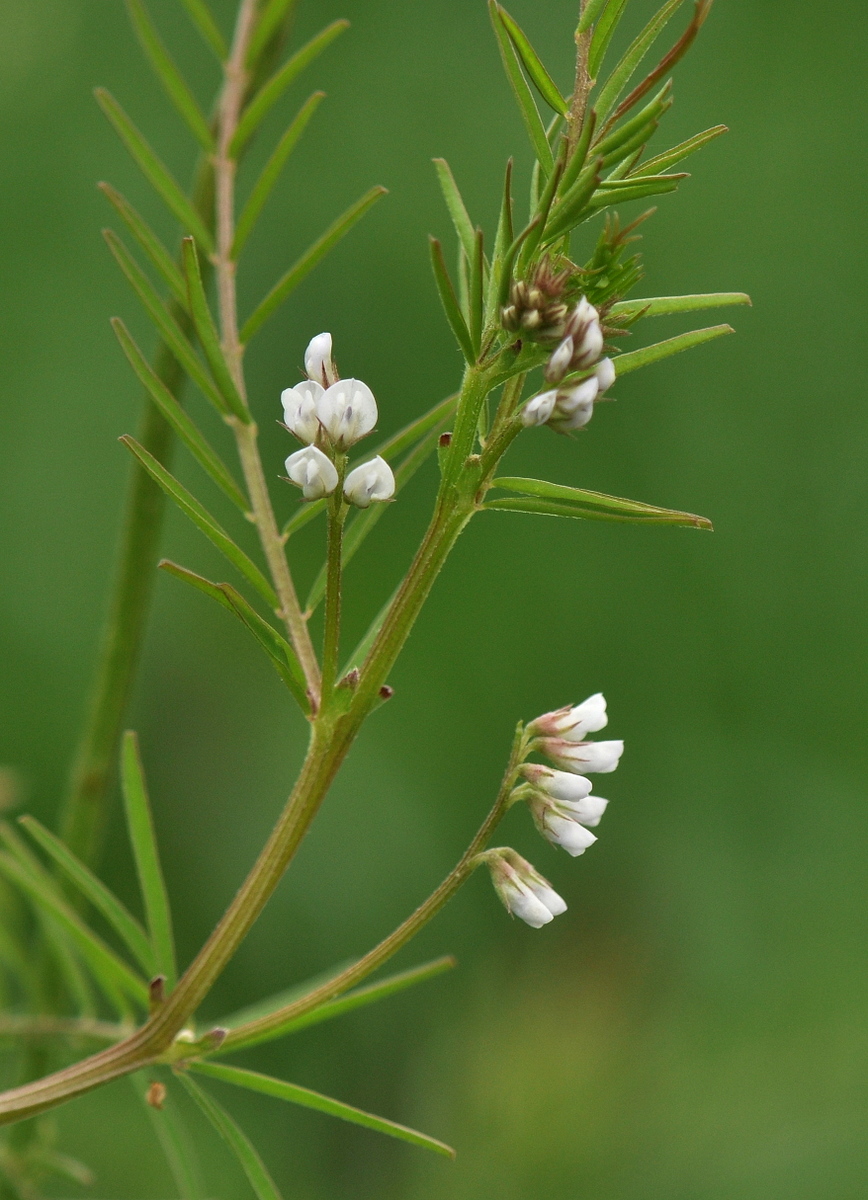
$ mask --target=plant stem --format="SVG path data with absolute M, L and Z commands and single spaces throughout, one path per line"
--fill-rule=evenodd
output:
M 322 694 L 323 707 L 329 704 L 337 679 L 340 644 L 343 528 L 347 509 L 343 499 L 343 482 L 347 456 L 342 454 L 337 456 L 335 465 L 338 471 L 338 484 L 329 501 L 326 595 L 323 653 Z
M 588 61 L 593 29 L 589 29 L 581 34 L 577 33 L 575 38 L 577 50 L 576 58 L 575 84 L 567 118 L 568 140 L 568 157 L 572 154 L 580 137 L 586 113 L 588 98 L 594 83 L 588 72 Z M 580 11 L 584 9 L 586 3 L 582 0 Z
M 238 1043 L 247 1042 L 252 1034 L 259 1040 L 262 1036 L 307 1013 L 348 990 L 379 968 L 405 945 L 438 913 L 459 889 L 475 868 L 475 858 L 483 850 L 509 806 L 509 798 L 516 780 L 518 770 L 527 752 L 522 726 L 518 726 L 509 761 L 496 799 L 490 811 L 456 866 L 433 893 L 392 933 L 353 965 L 318 988 L 281 1009 L 231 1030 L 220 1046 L 220 1053 L 229 1051 Z

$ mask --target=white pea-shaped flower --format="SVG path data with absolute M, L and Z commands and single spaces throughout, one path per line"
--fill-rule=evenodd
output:
M 607 357 L 599 360 L 595 368 L 595 374 L 598 384 L 600 395 L 615 383 L 616 376 L 616 369 L 612 359 Z
M 339 379 L 332 357 L 332 334 L 325 332 L 315 336 L 310 342 L 305 352 L 305 370 L 310 380 L 314 381 L 324 388 L 329 387 Z
M 569 706 L 544 714 L 528 724 L 528 731 L 535 736 L 554 737 L 576 742 L 582 742 L 587 734 L 597 732 L 605 727 L 608 721 L 606 700 L 602 693 L 596 693 L 589 697 L 579 705 Z
M 303 495 L 306 500 L 316 500 L 331 494 L 338 485 L 338 473 L 334 465 L 326 455 L 317 447 L 310 445 L 296 452 L 288 457 L 285 464 L 287 475 L 292 482 L 302 488 Z
M 543 738 L 540 747 L 544 754 L 559 768 L 579 774 L 614 772 L 617 767 L 624 748 L 623 740 L 617 740 L 577 743 L 560 738 Z
M 392 470 L 382 457 L 378 456 L 356 467 L 348 473 L 344 485 L 344 495 L 347 501 L 361 508 L 368 508 L 373 501 L 386 501 L 394 497 L 396 485 Z
M 592 419 L 594 402 L 598 394 L 599 386 L 596 376 L 592 376 L 577 385 L 559 390 L 553 413 L 548 424 L 557 431 L 565 433 L 583 428 Z
M 525 427 L 540 426 L 546 424 L 553 414 L 558 394 L 556 389 L 534 396 L 525 405 L 521 415 L 522 422 Z
M 293 387 L 285 389 L 281 395 L 285 425 L 300 441 L 310 444 L 315 442 L 320 431 L 320 424 L 317 413 L 319 402 L 324 393 L 323 387 L 315 381 L 306 380 Z
M 545 368 L 545 378 L 552 383 L 559 383 L 571 368 L 575 349 L 573 337 L 568 335 L 560 343 L 552 354 Z
M 487 860 L 494 886 L 507 911 L 521 919 L 534 928 L 539 928 L 548 923 L 556 916 L 566 911 L 567 905 L 546 880 L 524 859 L 513 850 L 505 849 L 488 853 Z
M 379 417 L 376 402 L 369 387 L 360 380 L 346 379 L 336 382 L 327 388 L 317 403 L 317 413 L 319 420 L 335 447 L 340 450 L 347 449 L 373 430 Z

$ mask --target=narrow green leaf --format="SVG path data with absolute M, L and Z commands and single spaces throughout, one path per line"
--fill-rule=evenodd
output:
M 601 163 L 600 158 L 593 158 L 581 173 L 573 186 L 566 192 L 552 212 L 544 240 L 549 243 L 567 234 L 581 221 L 600 182 L 599 171 Z
M 251 506 L 228 469 L 169 390 L 165 386 L 150 366 L 121 320 L 115 317 L 111 323 L 120 344 L 133 370 L 171 426 L 209 476 L 239 508 L 244 513 Z
M 281 138 L 277 146 L 263 169 L 237 222 L 231 254 L 233 259 L 237 258 L 250 235 L 285 164 L 319 105 L 325 96 L 323 91 L 312 93 Z
M 206 153 L 210 153 L 214 147 L 214 138 L 208 123 L 196 99 L 164 44 L 142 0 L 125 0 L 130 19 L 144 52 L 170 100 Z
M 513 159 L 508 159 L 504 183 L 504 189 L 491 264 L 487 302 L 487 313 L 489 321 L 498 318 L 497 305 L 501 289 L 501 278 L 505 256 L 514 239 L 513 216 L 512 183 Z
M 471 335 L 463 316 L 443 257 L 442 246 L 438 239 L 430 237 L 429 241 L 433 273 L 442 305 L 450 327 L 468 363 L 475 362 L 476 355 Z
M 618 378 L 629 372 L 660 361 L 675 354 L 698 346 L 722 336 L 733 333 L 734 329 L 728 323 L 685 333 L 644 348 L 618 355 L 614 360 Z
M 131 436 L 125 435 L 120 440 L 136 457 L 155 481 L 200 530 L 249 581 L 273 610 L 279 607 L 277 596 L 265 577 L 244 551 L 239 548 L 225 531 L 198 501 L 151 455 Z
M 119 991 L 142 1005 L 147 1003 L 147 984 L 93 932 L 59 894 L 50 878 L 43 873 L 31 873 L 11 854 L 0 852 L 0 872 L 27 893 L 38 907 L 47 913 L 76 947 L 98 981 L 110 996 L 115 997 Z
M 156 1073 L 141 1071 L 128 1077 L 138 1098 L 144 1106 L 177 1188 L 179 1200 L 206 1200 L 207 1193 L 202 1184 L 201 1169 L 195 1145 L 181 1113 L 172 1089 L 167 1089 L 167 1096 L 160 1111 L 148 1104 L 147 1095 L 151 1083 L 157 1081 Z
M 475 250 L 476 237 L 474 228 L 450 168 L 445 159 L 435 157 L 433 161 L 446 205 L 463 249 L 468 261 L 472 261 Z
M 547 175 L 551 171 L 553 164 L 553 156 L 540 115 L 532 94 L 523 74 L 512 42 L 500 18 L 499 7 L 495 0 L 489 0 L 489 9 L 493 26 L 498 42 L 505 71 L 516 100 L 532 146 L 537 158 Z
M 476 229 L 474 253 L 470 259 L 470 272 L 468 294 L 469 328 L 475 356 L 477 359 L 481 351 L 484 316 L 484 294 L 486 278 L 486 263 L 484 251 L 484 237 L 482 229 Z
M 513 274 L 516 260 L 521 249 L 527 239 L 536 233 L 542 219 L 537 215 L 522 231 L 514 241 L 505 254 L 501 275 L 500 292 L 498 299 L 499 307 L 503 307 L 507 304 L 513 279 Z
M 231 1032 L 239 1027 L 253 1023 L 270 1016 L 298 1000 L 305 997 L 324 984 L 330 982 L 355 963 L 355 959 L 348 959 L 312 977 L 301 981 L 278 993 L 246 1006 L 227 1017 L 222 1018 L 214 1024 Z
M 427 412 L 371 450 L 371 456 L 381 456 L 389 463 L 422 438 L 433 428 L 442 426 L 454 413 L 457 401 L 457 395 L 453 395 L 440 402 Z M 326 500 L 307 503 L 284 525 L 283 534 L 286 538 L 306 524 L 325 508 Z
M 588 71 L 591 79 L 596 79 L 612 37 L 623 13 L 627 0 L 610 0 L 596 25 L 589 50 Z
M 694 14 L 685 32 L 672 48 L 649 74 L 633 90 L 619 105 L 610 121 L 615 122 L 632 107 L 665 76 L 670 72 L 691 46 L 710 12 L 712 0 L 696 0 Z
M 357 513 L 347 525 L 342 544 L 342 568 L 347 566 L 388 508 L 387 504 L 373 504 L 365 510 Z M 395 471 L 396 496 L 431 456 L 437 446 L 441 428 L 436 427 L 422 439 Z M 325 563 L 313 584 L 305 606 L 307 612 L 313 612 L 325 595 L 327 572 Z
M 110 202 L 152 264 L 169 288 L 174 298 L 185 310 L 188 304 L 186 289 L 183 277 L 176 263 L 160 240 L 126 198 L 107 183 L 101 182 L 98 187 Z
M 94 92 L 98 103 L 142 172 L 164 201 L 186 232 L 192 234 L 209 254 L 213 252 L 214 246 L 212 235 L 186 195 L 174 178 L 118 103 L 105 89 L 99 88 Z
M 341 33 L 350 26 L 347 20 L 338 20 L 329 25 L 292 56 L 261 88 L 244 110 L 229 148 L 230 157 L 238 157 L 270 110 L 300 73 Z
M 711 530 L 711 521 L 697 515 L 650 505 L 645 503 L 539 480 L 519 478 L 500 478 L 493 481 L 492 486 L 506 490 L 521 493 L 522 499 L 497 499 L 484 502 L 486 508 L 589 519 L 605 519 L 691 526 Z
M 586 165 L 589 150 L 596 129 L 597 119 L 596 111 L 592 109 L 586 112 L 581 132 L 575 148 L 566 166 L 559 183 L 559 190 L 562 194 L 566 194 L 576 181 Z
M 610 205 L 627 203 L 631 201 L 671 193 L 677 190 L 679 184 L 685 175 L 657 177 L 655 181 L 632 186 L 600 188 L 591 199 L 587 205 L 590 210 L 595 211 Z
M 157 974 L 152 948 L 144 930 L 121 902 L 65 844 L 32 816 L 25 815 L 19 818 L 19 822 L 94 907 L 115 930 L 139 963 L 149 978 Z
M 259 329 L 326 255 L 350 230 L 356 223 L 387 191 L 385 187 L 377 186 L 370 190 L 335 221 L 317 241 L 312 244 L 274 287 L 245 322 L 240 334 L 242 343 L 247 344 Z
M 632 173 L 634 178 L 666 171 L 719 136 L 729 131 L 726 125 L 717 125 L 648 160 Z
M 105 229 L 103 235 L 116 261 L 153 322 L 166 345 L 184 371 L 204 395 L 223 416 L 226 412 L 226 406 L 220 393 L 214 385 L 207 371 L 175 319 L 169 312 L 150 282 L 121 241 L 113 231 Z
M 281 1196 L 261 1158 L 247 1136 L 223 1108 L 208 1094 L 204 1091 L 186 1074 L 182 1073 L 178 1076 L 184 1086 L 237 1158 L 258 1200 L 282 1200 Z
M 195 242 L 193 238 L 184 238 L 182 244 L 182 259 L 189 300 L 189 309 L 196 333 L 215 382 L 229 410 L 244 424 L 249 424 L 252 419 L 246 404 L 239 392 L 223 353 L 218 332 L 211 313 L 204 287 Z
M 378 1117 L 336 1100 L 305 1088 L 252 1071 L 210 1062 L 197 1061 L 190 1064 L 191 1071 L 288 1102 L 298 1104 L 434 1151 L 449 1157 L 454 1157 L 454 1150 L 438 1140 L 394 1122 Z
M 577 37 L 587 31 L 597 20 L 608 2 L 608 0 L 585 0 L 584 8 L 576 32 Z
M 264 649 L 273 665 L 306 714 L 310 708 L 304 677 L 296 656 L 289 643 L 266 621 L 254 610 L 239 592 L 228 583 L 217 584 L 169 560 L 162 560 L 159 564 L 160 569 L 187 583 L 210 597 L 238 618 Z
M 223 61 L 228 57 L 228 47 L 222 34 L 217 26 L 205 0 L 181 0 L 192 21 L 199 31 L 205 41 L 211 48 L 218 60 Z
M 536 87 L 543 100 L 557 113 L 564 117 L 569 110 L 569 105 L 562 95 L 527 37 L 513 18 L 498 3 L 497 8 L 499 17 L 508 34 L 529 77 Z
M 526 240 L 521 250 L 518 262 L 517 274 L 523 277 L 544 236 L 565 164 L 566 142 L 562 142 L 562 150 L 537 203 L 535 214 L 538 222 Z
M 157 972 L 165 976 L 168 989 L 173 988 L 177 976 L 173 932 L 169 902 L 162 873 L 147 788 L 136 734 L 130 730 L 124 734 L 121 755 L 121 782 L 129 836 L 136 865 Z
M 614 304 L 610 311 L 612 315 L 629 315 L 640 313 L 643 317 L 662 316 L 725 307 L 751 304 L 750 297 L 744 293 L 714 293 L 690 295 L 631 299 Z
M 251 67 L 258 62 L 261 54 L 271 39 L 288 19 L 291 11 L 295 6 L 297 0 L 269 0 L 263 6 L 248 48 L 247 57 L 247 65 Z
M 249 1035 L 245 1036 L 244 1024 L 230 1026 L 230 1037 L 226 1044 L 226 1052 L 232 1052 L 294 1033 L 309 1026 L 333 1019 L 358 1008 L 378 1002 L 419 983 L 426 982 L 455 967 L 456 961 L 451 957 L 443 957 L 421 966 L 390 976 L 382 981 L 351 991 L 336 999 L 325 1003 L 303 1015 L 289 1018 L 283 1023 L 267 1030 L 251 1029 Z M 259 1016 L 274 1015 L 279 1009 Z M 224 1053 L 222 1046 L 217 1053 Z
M 29 1164 L 38 1166 L 42 1170 L 74 1182 L 84 1187 L 92 1187 L 95 1182 L 95 1175 L 88 1166 L 72 1157 L 46 1147 L 38 1147 L 28 1155 Z
M 643 109 L 619 126 L 610 129 L 599 137 L 594 146 L 594 153 L 604 158 L 609 157 L 612 152 L 634 142 L 636 134 L 652 127 L 654 123 L 671 104 L 672 83 L 670 79 Z
M 633 42 L 613 71 L 596 100 L 595 106 L 603 121 L 614 106 L 625 87 L 652 45 L 684 0 L 668 0 L 649 22 Z

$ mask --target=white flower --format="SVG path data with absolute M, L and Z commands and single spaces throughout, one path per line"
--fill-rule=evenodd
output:
M 593 415 L 593 407 L 599 388 L 596 376 L 592 376 L 577 385 L 559 391 L 553 413 L 548 424 L 558 432 L 567 432 L 582 428 L 589 423 Z
M 523 920 L 533 928 L 539 928 L 548 923 L 556 916 L 566 911 L 567 905 L 546 880 L 525 860 L 514 851 L 506 849 L 489 852 L 487 859 L 495 888 L 508 911 Z
M 382 457 L 378 456 L 373 459 L 356 467 L 347 475 L 344 485 L 344 495 L 347 501 L 361 508 L 366 508 L 374 501 L 385 501 L 391 499 L 395 492 L 395 480 L 392 470 Z
M 315 381 L 307 380 L 293 387 L 285 389 L 281 395 L 285 425 L 299 440 L 309 444 L 315 442 L 320 430 L 320 425 L 317 414 L 317 406 L 324 393 L 323 387 Z
M 315 500 L 331 494 L 338 485 L 338 473 L 334 465 L 322 451 L 314 446 L 308 446 L 287 457 L 285 465 L 287 474 L 291 481 L 301 487 L 305 500 Z
M 325 332 L 314 337 L 310 342 L 306 350 L 304 359 L 306 372 L 310 380 L 314 381 L 326 388 L 335 383 L 339 378 L 334 364 L 332 360 L 332 334 Z
M 570 811 L 553 803 L 540 808 L 540 815 L 536 819 L 539 830 L 548 841 L 563 848 L 573 857 L 580 855 L 598 839 Z
M 522 768 L 522 774 L 533 787 L 554 799 L 572 804 L 580 803 L 590 794 L 593 785 L 590 780 L 571 772 L 560 771 L 536 763 L 527 763 Z
M 529 400 L 522 411 L 521 417 L 523 425 L 527 427 L 543 425 L 548 422 L 553 413 L 558 394 L 556 389 L 535 396 Z
M 574 353 L 574 342 L 572 336 L 566 336 L 552 354 L 546 366 L 545 375 L 548 382 L 559 383 L 570 369 Z
M 596 365 L 595 373 L 598 383 L 600 395 L 615 383 L 616 376 L 616 369 L 614 364 L 609 357 L 601 359 Z
M 617 767 L 625 745 L 622 740 L 577 743 L 557 738 L 544 738 L 541 742 L 541 750 L 560 768 L 580 774 L 613 772 Z
M 343 450 L 351 446 L 372 431 L 376 424 L 378 416 L 376 401 L 370 389 L 363 382 L 353 379 L 347 379 L 334 383 L 328 387 L 317 404 L 317 414 L 321 424 L 328 434 L 336 448 Z
M 566 332 L 573 337 L 574 351 L 571 364 L 573 370 L 586 368 L 596 362 L 603 350 L 604 340 L 598 311 L 583 297 L 567 321 Z
M 596 693 L 578 705 L 565 707 L 542 715 L 529 724 L 528 731 L 534 735 L 561 738 L 569 741 L 578 742 L 583 741 L 587 734 L 597 732 L 605 727 L 608 721 L 606 701 L 602 693 Z
M 561 846 L 574 856 L 582 853 L 597 839 L 587 829 L 598 825 L 608 803 L 604 798 L 591 795 L 592 782 L 582 776 L 555 770 L 536 764 L 526 764 L 521 771 L 534 790 L 528 801 L 536 825 L 540 833 L 553 844 Z

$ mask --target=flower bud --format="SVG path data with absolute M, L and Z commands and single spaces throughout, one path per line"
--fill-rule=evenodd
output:
M 310 380 L 315 381 L 325 389 L 337 382 L 339 378 L 337 371 L 332 359 L 332 334 L 325 332 L 314 337 L 310 342 L 305 353 L 305 370 Z
M 552 390 L 533 397 L 527 402 L 522 411 L 521 418 L 524 427 L 538 426 L 546 424 L 552 416 L 557 398 L 557 390 Z
M 599 360 L 595 368 L 595 374 L 598 383 L 599 393 L 600 395 L 611 387 L 616 380 L 616 369 L 614 364 L 609 357 Z
M 573 804 L 581 802 L 591 793 L 592 782 L 580 775 L 553 769 L 540 764 L 528 763 L 522 767 L 522 775 L 534 788 L 544 793 L 550 798 Z
M 386 501 L 392 498 L 395 492 L 395 480 L 392 470 L 382 457 L 378 456 L 373 459 L 356 467 L 347 475 L 344 485 L 344 495 L 347 501 L 361 508 L 368 508 L 372 501 Z
M 280 396 L 284 412 L 284 422 L 287 428 L 301 441 L 308 444 L 314 443 L 321 429 L 317 414 L 317 406 L 324 392 L 322 385 L 307 379 L 294 387 L 285 389 Z
M 574 341 L 571 336 L 567 336 L 561 342 L 550 357 L 545 369 L 545 379 L 551 383 L 559 383 L 570 369 L 574 354 Z
M 625 745 L 622 740 L 577 743 L 559 738 L 544 738 L 541 742 L 541 750 L 561 769 L 579 774 L 613 772 L 617 767 Z
M 373 430 L 377 422 L 378 414 L 376 402 L 372 392 L 363 382 L 353 379 L 346 379 L 335 383 L 326 390 L 318 402 L 318 415 L 320 423 L 326 431 L 335 447 L 341 450 L 347 449 Z
M 583 741 L 587 734 L 597 732 L 605 727 L 608 721 L 605 698 L 602 693 L 596 693 L 577 706 L 568 706 L 542 715 L 528 725 L 528 732 L 535 736 L 553 737 L 575 742 Z
M 524 859 L 513 850 L 506 848 L 488 853 L 487 860 L 495 889 L 510 914 L 518 917 L 534 928 L 539 928 L 567 910 L 567 905 L 546 880 Z
M 320 449 L 311 445 L 296 452 L 288 457 L 285 464 L 287 475 L 292 482 L 302 488 L 303 495 L 306 500 L 316 500 L 331 494 L 338 485 L 338 473 L 333 463 Z
M 598 382 L 594 375 L 575 386 L 559 390 L 553 413 L 548 423 L 556 432 L 566 433 L 581 429 L 589 423 L 593 415 L 593 407 L 598 391 Z
M 604 339 L 597 309 L 583 297 L 568 319 L 564 332 L 573 338 L 574 348 L 570 369 L 575 370 L 585 369 L 596 362 L 603 350 Z

